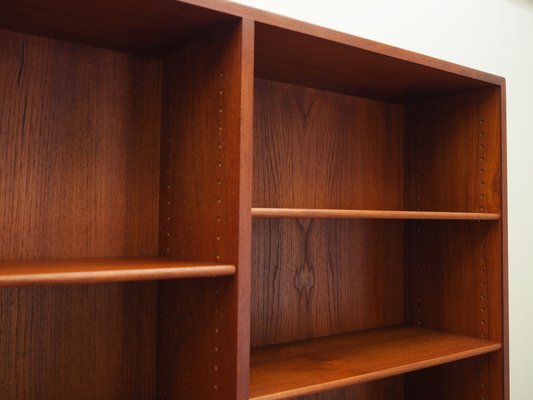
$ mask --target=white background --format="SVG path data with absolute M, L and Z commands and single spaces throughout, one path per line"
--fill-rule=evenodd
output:
M 509 228 L 510 343 L 511 375 L 511 400 L 533 400 L 533 211 L 533 113 L 533 0 L 331 0 L 325 1 L 307 0 L 238 0 L 238 2 L 323 26 L 421 53 L 505 77 L 507 81 Z

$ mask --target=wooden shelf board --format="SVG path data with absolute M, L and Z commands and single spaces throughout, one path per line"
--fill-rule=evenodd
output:
M 254 348 L 251 352 L 251 373 L 250 398 L 255 400 L 280 399 L 296 396 L 301 396 L 392 376 L 496 351 L 502 348 L 500 343 L 470 337 L 455 335 L 429 329 L 412 327 L 393 327 L 308 340 L 286 344 Z
M 372 219 L 423 219 L 446 220 L 500 220 L 500 213 L 481 213 L 459 212 L 416 211 L 402 211 L 380 210 L 356 210 L 334 209 L 311 209 L 289 208 L 252 208 L 252 216 L 256 218 L 317 218 Z
M 236 267 L 232 265 L 220 265 L 213 263 L 185 262 L 163 257 L 118 257 L 116 258 L 96 258 L 18 261 L 0 261 L 0 287 L 39 285 L 98 283 L 120 281 L 132 281 L 223 276 L 236 274 Z

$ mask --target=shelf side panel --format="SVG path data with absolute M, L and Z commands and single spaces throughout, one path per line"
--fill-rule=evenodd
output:
M 10 260 L 91 257 L 152 256 L 157 254 L 160 66 L 157 61 L 105 50 L 9 32 L 0 31 L 0 149 L 0 260 Z M 114 284 L 95 287 L 0 289 L 0 398 L 27 400 L 38 398 L 119 400 L 139 397 L 152 399 L 155 388 L 155 287 L 150 284 Z
M 485 90 L 457 95 L 406 106 L 405 121 L 405 165 L 406 169 L 405 184 L 405 210 L 475 212 L 501 213 L 501 193 L 500 96 L 499 88 L 490 88 Z
M 488 222 L 460 221 L 419 221 L 408 224 L 406 230 L 406 259 L 406 321 L 411 324 L 503 343 L 502 296 L 502 273 L 500 227 L 501 221 Z M 455 398 L 474 398 L 501 399 L 503 392 L 503 353 L 501 350 L 495 353 L 476 358 L 468 363 L 442 369 L 435 373 L 446 377 L 453 382 L 452 376 L 462 377 L 458 381 Z M 438 397 L 438 386 L 429 384 L 425 391 L 427 397 L 419 397 L 422 399 Z M 417 385 L 417 377 L 406 380 L 406 386 L 410 388 Z M 471 392 L 480 394 L 476 397 L 467 395 Z
M 344 333 L 399 324 L 403 324 L 403 258 L 402 221 L 363 220 L 259 219 L 253 221 L 252 272 L 252 313 L 251 336 L 252 347 Z
M 241 57 L 249 57 L 253 51 L 241 47 L 249 45 L 250 25 L 238 25 L 214 32 L 165 60 L 161 160 L 160 254 L 187 260 L 200 260 L 237 265 L 237 278 L 159 283 L 159 295 L 157 383 L 159 399 L 243 399 L 247 396 L 248 374 L 248 321 L 241 316 L 246 316 L 249 302 L 245 297 L 250 258 L 250 234 L 245 232 L 251 221 L 251 202 L 246 193 L 251 193 L 251 183 L 241 191 L 241 185 L 246 185 L 246 167 L 241 168 L 242 158 L 251 153 L 251 121 L 247 124 L 241 110 L 242 96 L 251 96 L 246 90 L 246 74 L 252 77 L 251 65 L 244 64 Z
M 397 105 L 278 82 L 255 79 L 254 125 L 254 158 L 253 207 L 271 207 L 402 210 L 403 200 L 403 108 Z

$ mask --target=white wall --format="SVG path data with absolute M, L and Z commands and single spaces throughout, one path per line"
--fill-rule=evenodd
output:
M 533 400 L 533 161 L 533 41 L 533 0 L 345 0 L 237 0 L 241 3 L 421 53 L 499 75 L 507 78 L 508 160 L 509 221 L 510 349 L 511 365 L 511 400 Z

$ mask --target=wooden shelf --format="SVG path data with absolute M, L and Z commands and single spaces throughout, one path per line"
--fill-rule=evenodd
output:
M 402 211 L 380 210 L 356 210 L 334 209 L 312 209 L 290 208 L 252 208 L 252 216 L 256 218 L 310 218 L 365 219 L 423 219 L 446 220 L 500 220 L 500 214 L 495 213 L 446 212 L 428 211 Z
M 394 327 L 302 341 L 287 344 L 263 347 L 252 349 L 251 358 L 251 375 L 250 398 L 255 400 L 280 399 L 295 396 L 300 396 L 383 378 L 471 357 L 495 351 L 501 348 L 500 343 L 426 329 L 409 327 Z
M 232 265 L 219 265 L 212 263 L 184 262 L 161 257 L 123 257 L 119 258 L 95 258 L 73 259 L 41 260 L 17 261 L 0 261 L 0 287 L 39 285 L 98 283 L 120 281 L 131 281 L 224 276 L 235 274 L 236 268 Z

